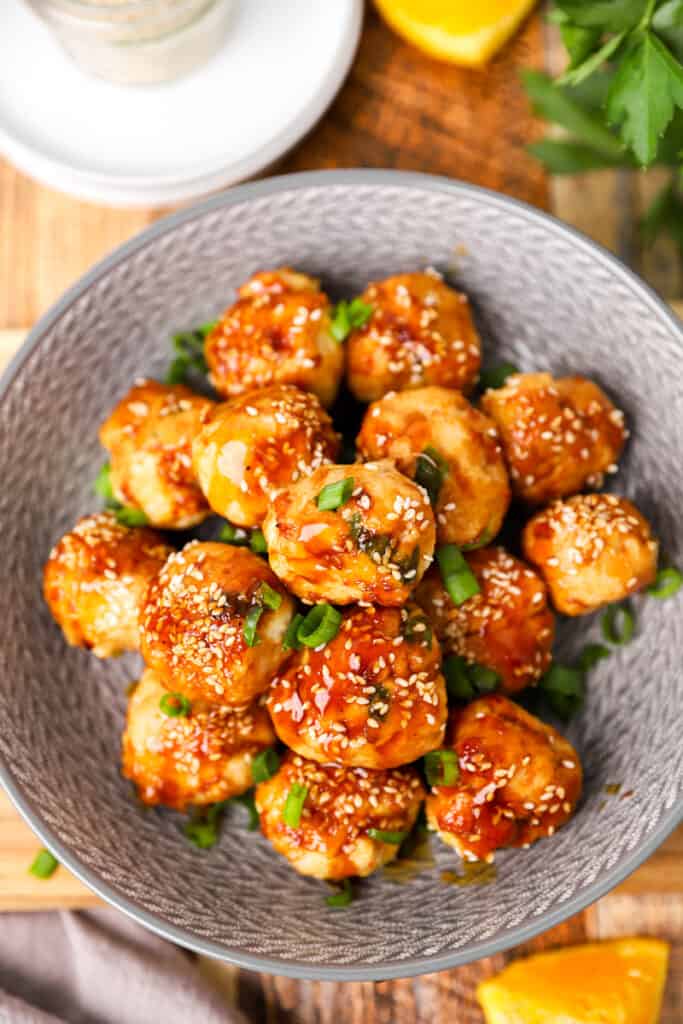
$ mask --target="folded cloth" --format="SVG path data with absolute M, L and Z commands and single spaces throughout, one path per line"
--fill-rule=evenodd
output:
M 98 909 L 86 912 L 0 914 L 0 1024 L 196 1024 L 246 1024 L 239 1012 L 225 1005 L 223 997 L 202 978 L 194 960 L 186 952 L 148 932 L 115 910 Z

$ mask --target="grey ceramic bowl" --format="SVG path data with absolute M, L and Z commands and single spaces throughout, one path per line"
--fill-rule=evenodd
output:
M 160 374 L 169 361 L 168 333 L 210 319 L 226 305 L 234 287 L 256 269 L 290 263 L 320 277 L 334 296 L 356 294 L 369 279 L 433 264 L 472 296 L 490 363 L 507 358 L 523 368 L 583 373 L 599 381 L 626 410 L 633 434 L 613 488 L 632 497 L 652 520 L 670 560 L 683 564 L 683 435 L 681 326 L 652 292 L 609 254 L 545 215 L 506 198 L 467 185 L 410 174 L 361 171 L 300 175 L 236 188 L 155 225 L 91 270 L 40 322 L 5 377 L 0 398 L 0 551 L 3 636 L 0 682 L 0 776 L 23 816 L 63 863 L 101 896 L 152 929 L 188 947 L 252 968 L 308 978 L 379 979 L 445 969 L 511 946 L 563 920 L 609 890 L 652 853 L 679 820 L 683 771 L 681 736 L 683 621 L 681 596 L 668 602 L 637 599 L 638 636 L 592 672 L 586 708 L 568 731 L 585 760 L 585 796 L 571 824 L 529 850 L 500 853 L 494 885 L 460 888 L 442 884 L 440 870 L 455 866 L 454 854 L 433 840 L 437 866 L 403 886 L 378 876 L 359 885 L 359 899 L 342 912 L 324 906 L 325 886 L 294 874 L 259 834 L 248 833 L 241 810 L 231 811 L 219 846 L 204 853 L 186 843 L 174 814 L 140 808 L 117 769 L 126 687 L 139 671 L 135 657 L 101 663 L 84 651 L 67 649 L 41 600 L 41 567 L 53 541 L 81 514 L 98 506 L 90 487 L 103 458 L 96 436 L 100 420 L 138 374 Z M 565 657 L 599 634 L 591 617 L 563 626 L 558 649 Z M 608 796 L 604 787 L 620 782 L 621 795 Z

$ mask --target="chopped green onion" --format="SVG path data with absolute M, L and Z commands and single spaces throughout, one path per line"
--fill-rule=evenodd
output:
M 165 382 L 170 385 L 175 385 L 183 383 L 191 371 L 205 375 L 209 371 L 204 354 L 204 344 L 206 337 L 216 324 L 216 321 L 202 325 L 195 329 L 177 333 L 172 336 L 172 345 L 176 355 L 172 362 L 166 375 Z
M 115 514 L 116 520 L 121 524 L 130 527 L 141 527 L 149 524 L 149 519 L 142 510 L 127 506 L 124 506 L 116 509 Z
M 601 625 L 604 638 L 610 643 L 617 645 L 625 645 L 633 638 L 635 623 L 634 614 L 627 604 L 620 605 L 611 605 L 603 616 Z
M 344 879 L 342 883 L 341 888 L 336 891 L 325 899 L 326 905 L 332 908 L 342 908 L 347 906 L 353 901 L 353 890 L 349 879 Z
M 406 640 L 410 643 L 418 642 L 424 644 L 430 651 L 432 647 L 433 633 L 432 628 L 425 616 L 416 615 L 406 620 L 404 628 L 404 635 Z
M 646 593 L 651 596 L 661 600 L 666 599 L 676 594 L 683 584 L 683 575 L 680 570 L 674 567 L 659 569 L 654 583 L 646 589 Z
M 282 641 L 282 646 L 284 650 L 296 650 L 300 649 L 301 645 L 297 638 L 298 629 L 305 619 L 301 613 L 297 613 L 293 618 L 289 625 Z
M 184 383 L 192 365 L 192 362 L 188 356 L 182 355 L 178 355 L 172 361 L 164 378 L 164 382 L 168 385 L 172 386 Z
M 364 326 L 374 311 L 372 306 L 363 302 L 359 297 L 350 301 L 342 300 L 336 305 L 333 311 L 330 330 L 333 337 L 339 343 L 343 342 L 352 330 Z
M 485 370 L 481 371 L 479 379 L 479 386 L 482 391 L 503 387 L 508 377 L 519 372 L 518 368 L 514 364 L 508 363 L 503 363 Z
M 433 446 L 428 446 L 417 456 L 414 477 L 415 482 L 427 491 L 432 506 L 436 505 L 445 478 L 448 474 L 449 468 L 447 462 Z
M 259 586 L 257 592 L 257 596 L 260 603 L 270 610 L 277 611 L 280 607 L 282 603 L 282 595 L 272 587 L 265 581 L 262 581 Z
M 167 692 L 160 698 L 159 705 L 160 709 L 164 715 L 174 718 L 179 717 L 186 717 L 190 714 L 192 705 L 189 699 L 181 693 L 173 692 Z
M 458 655 L 449 655 L 444 660 L 442 668 L 446 681 L 448 695 L 452 698 L 458 700 L 472 700 L 475 696 L 475 690 L 469 674 L 469 665 L 463 657 Z
M 47 879 L 51 877 L 59 865 L 59 861 L 54 856 L 51 852 L 43 848 L 38 853 L 29 868 L 29 872 L 36 877 L 42 879 Z
M 267 546 L 264 534 L 261 529 L 255 528 L 252 531 L 249 541 L 249 545 L 252 551 L 257 554 L 263 554 L 267 553 Z
M 248 811 L 249 819 L 247 827 L 250 831 L 254 831 L 258 829 L 260 824 L 259 814 L 255 804 L 253 790 L 250 790 L 245 793 L 232 798 L 232 802 L 241 805 Z
M 200 849 L 208 849 L 215 845 L 218 839 L 218 832 L 217 828 L 214 824 L 203 821 L 193 821 L 186 824 L 184 828 L 184 833 L 187 839 Z
M 280 759 L 274 748 L 269 748 L 253 756 L 251 765 L 252 777 L 255 784 L 261 783 L 267 781 L 277 773 L 280 765 Z
M 351 496 L 354 488 L 355 482 L 353 477 L 347 477 L 343 479 L 327 485 L 321 490 L 316 499 L 317 508 L 323 511 L 332 511 L 337 509 L 347 503 Z
M 381 842 L 394 845 L 400 845 L 407 837 L 409 833 L 406 831 L 390 831 L 373 828 L 369 828 L 365 831 L 369 838 Z
M 243 627 L 243 638 L 248 647 L 256 647 L 259 643 L 259 639 L 256 630 L 265 607 L 261 604 L 254 604 L 248 610 L 245 616 Z
M 460 550 L 466 552 L 479 549 L 490 543 L 494 536 L 493 530 L 488 525 L 478 539 L 469 543 L 460 545 Z
M 587 672 L 596 664 L 601 660 L 607 658 L 610 654 L 609 648 L 601 644 L 588 644 L 582 651 L 577 660 L 577 668 L 583 672 Z
M 458 606 L 480 592 L 480 588 L 476 578 L 458 547 L 453 544 L 446 544 L 437 549 L 436 555 L 444 585 L 454 604 Z
M 120 503 L 115 498 L 111 481 L 111 467 L 109 463 L 104 463 L 99 471 L 93 486 L 94 491 L 104 502 L 106 507 L 110 508 L 114 508 L 118 507 Z
M 424 767 L 427 780 L 430 786 L 451 786 L 458 782 L 460 776 L 458 755 L 455 750 L 443 749 L 427 753 L 424 757 Z
M 302 644 L 311 648 L 317 648 L 330 642 L 338 633 L 342 619 L 342 614 L 336 609 L 325 602 L 314 606 L 299 625 L 297 631 L 297 640 Z
M 500 683 L 500 675 L 490 668 L 480 664 L 474 663 L 469 666 L 469 675 L 476 690 L 481 693 L 486 693 L 494 691 Z
M 250 543 L 248 531 L 242 528 L 237 527 L 230 523 L 225 523 L 221 528 L 218 535 L 218 541 L 235 546 L 244 546 Z
M 284 823 L 290 827 L 295 828 L 299 826 L 303 809 L 308 793 L 308 787 L 299 783 L 294 782 L 288 792 L 282 816 Z
M 583 703 L 585 694 L 585 685 L 584 674 L 582 670 L 554 663 L 539 681 L 539 686 L 543 691 L 550 706 L 563 720 L 567 721 L 580 709 Z

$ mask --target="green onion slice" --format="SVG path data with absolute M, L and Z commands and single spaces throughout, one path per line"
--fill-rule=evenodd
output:
M 267 553 L 267 545 L 263 531 L 255 527 L 252 531 L 249 541 L 249 545 L 252 551 L 257 554 L 263 554 Z
M 191 711 L 191 702 L 185 695 L 175 692 L 167 692 L 160 698 L 159 705 L 160 709 L 164 715 L 174 718 L 179 717 L 187 717 Z
M 303 809 L 308 792 L 308 787 L 299 783 L 294 782 L 288 792 L 282 816 L 284 823 L 290 827 L 295 828 L 299 826 Z
M 28 870 L 31 874 L 40 879 L 47 879 L 52 876 L 59 865 L 59 861 L 54 856 L 51 852 L 44 848 L 39 851 Z
M 579 669 L 566 666 L 554 662 L 538 683 L 543 690 L 549 693 L 558 693 L 566 696 L 579 697 L 583 698 L 585 688 L 583 672 Z
M 253 783 L 257 784 L 267 781 L 277 773 L 280 765 L 280 759 L 274 748 L 269 748 L 255 755 L 252 759 L 251 766 Z
M 282 595 L 272 587 L 265 581 L 262 581 L 259 586 L 257 592 L 257 596 L 260 603 L 270 610 L 277 611 L 280 607 L 282 603 Z
M 469 665 L 463 657 L 458 655 L 449 655 L 444 659 L 442 668 L 446 681 L 448 696 L 456 700 L 472 700 L 475 696 L 475 690 L 469 674 Z
M 503 387 L 508 377 L 519 372 L 518 368 L 514 364 L 508 363 L 502 363 L 498 365 L 481 371 L 479 379 L 479 386 L 482 391 Z
M 480 693 L 486 693 L 493 692 L 498 686 L 500 682 L 500 675 L 492 669 L 481 664 L 475 663 L 469 666 L 469 675 L 476 690 Z
M 585 672 L 589 671 L 593 666 L 610 655 L 610 649 L 604 645 L 595 643 L 586 645 L 580 654 L 577 660 L 577 667 L 580 671 Z
M 374 311 L 372 306 L 364 302 L 359 297 L 350 301 L 342 300 L 336 305 L 333 311 L 330 330 L 333 337 L 339 343 L 343 342 L 352 330 L 362 327 L 369 319 Z
M 448 463 L 433 446 L 427 446 L 417 457 L 415 467 L 414 480 L 427 491 L 432 506 L 436 505 L 445 478 L 448 474 Z
M 304 617 L 301 613 L 297 613 L 290 622 L 282 641 L 282 646 L 284 650 L 296 650 L 300 649 L 301 645 L 297 638 L 298 630 L 301 625 L 304 621 Z
M 328 907 L 335 908 L 342 908 L 347 906 L 353 901 L 353 892 L 351 883 L 349 879 L 344 879 L 340 888 L 331 895 L 325 898 L 325 902 Z
M 436 555 L 444 585 L 454 604 L 458 606 L 480 592 L 480 588 L 476 578 L 458 547 L 453 544 L 446 544 L 437 549 Z
M 310 648 L 317 648 L 330 642 L 338 633 L 342 619 L 342 614 L 328 603 L 322 603 L 314 606 L 299 625 L 296 633 L 298 642 Z
M 646 593 L 651 596 L 661 600 L 666 599 L 676 594 L 683 584 L 683 573 L 678 569 L 674 567 L 659 569 L 654 583 L 648 587 Z
M 120 504 L 114 495 L 111 479 L 111 467 L 109 463 L 104 463 L 99 471 L 93 486 L 94 492 L 104 501 L 106 508 L 117 508 Z
M 430 752 L 425 755 L 423 760 L 426 777 L 430 786 L 451 786 L 457 783 L 460 775 L 458 755 L 455 750 L 443 749 Z
M 601 623 L 603 636 L 608 642 L 617 645 L 625 645 L 632 639 L 635 627 L 635 618 L 633 612 L 627 604 L 611 605 L 604 614 Z
M 317 496 L 316 501 L 317 507 L 322 511 L 332 511 L 339 508 L 348 502 L 352 494 L 355 484 L 354 477 L 347 477 L 343 479 L 326 485 Z
M 248 610 L 245 616 L 243 627 L 243 637 L 245 642 L 248 647 L 256 647 L 259 643 L 259 639 L 256 631 L 260 619 L 265 607 L 261 604 L 254 604 Z
M 408 836 L 408 831 L 392 831 L 373 828 L 369 828 L 365 831 L 369 838 L 381 842 L 394 845 L 400 845 Z
M 187 823 L 184 827 L 184 833 L 187 839 L 200 849 L 207 849 L 213 847 L 218 839 L 218 830 L 215 824 L 204 821 L 193 821 Z
M 225 523 L 221 528 L 218 535 L 218 541 L 235 546 L 244 546 L 250 543 L 248 531 L 242 528 L 237 527 L 230 523 Z
M 149 524 L 149 519 L 143 511 L 129 506 L 124 506 L 116 509 L 115 513 L 116 519 L 120 524 L 130 527 L 140 527 Z

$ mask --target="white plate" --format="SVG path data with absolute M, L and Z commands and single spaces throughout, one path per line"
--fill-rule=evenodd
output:
M 73 64 L 39 20 L 18 0 L 0 0 L 0 151 L 27 174 L 52 187 L 81 198 L 119 206 L 149 206 L 188 200 L 253 175 L 279 158 L 312 128 L 331 102 L 347 74 L 357 46 L 362 18 L 362 0 L 241 0 L 223 49 L 201 69 L 176 82 L 153 86 L 119 87 L 87 76 Z

